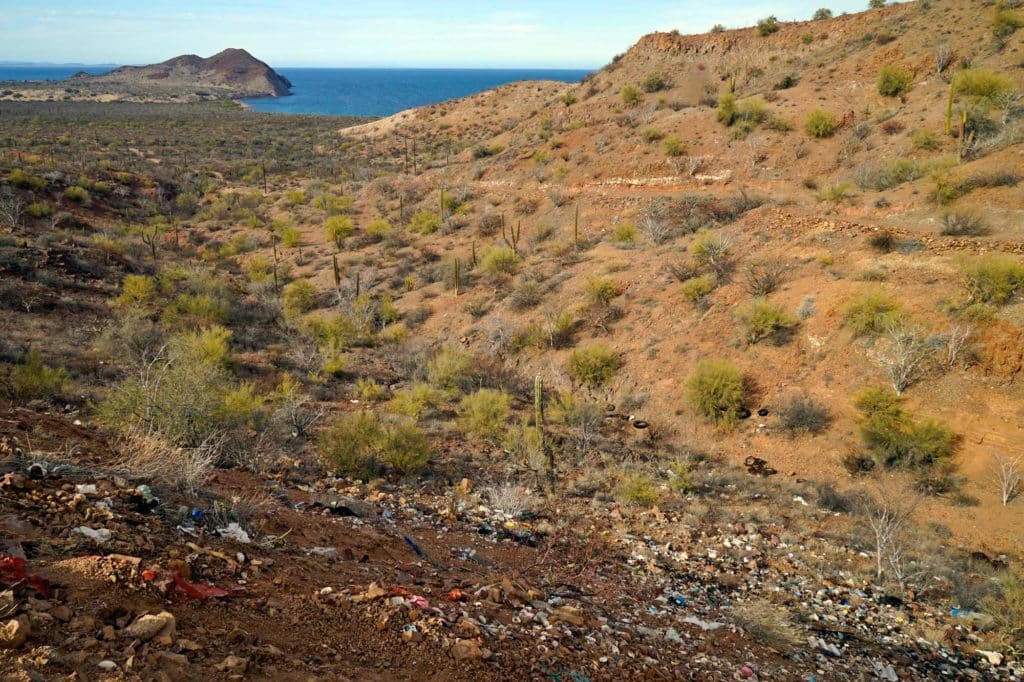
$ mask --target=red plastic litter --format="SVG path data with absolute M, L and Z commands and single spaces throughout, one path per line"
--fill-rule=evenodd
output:
M 466 595 L 458 588 L 454 588 L 442 598 L 446 599 L 445 600 L 454 602 L 461 601 L 466 599 Z
M 413 594 L 407 589 L 401 586 L 394 586 L 391 591 L 392 595 L 396 596 L 407 597 Z
M 201 600 L 226 597 L 231 596 L 229 592 L 213 585 L 198 583 L 191 583 L 187 581 L 176 571 L 173 576 L 173 580 L 176 591 L 188 597 Z
M 26 560 L 22 558 L 10 556 L 0 557 L 0 580 L 6 586 L 25 580 L 27 576 L 25 570 L 26 564 Z
M 26 575 L 26 560 L 20 557 L 4 556 L 0 558 L 0 583 L 6 588 L 24 582 L 41 596 L 46 597 L 49 592 L 49 582 L 37 575 Z

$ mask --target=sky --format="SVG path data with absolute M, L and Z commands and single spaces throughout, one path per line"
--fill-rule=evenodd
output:
M 0 0 L 0 61 L 99 64 L 148 64 L 189 52 L 207 57 L 227 47 L 243 48 L 275 67 L 345 67 L 592 68 L 602 66 L 648 32 L 677 29 L 684 33 L 701 33 L 717 23 L 732 27 L 751 25 L 769 14 L 784 20 L 808 19 L 818 7 L 830 7 L 836 14 L 866 9 L 867 0 L 605 0 L 520 0 L 511 3 L 486 0 L 375 0 L 320 2 L 307 0 L 99 0 Z

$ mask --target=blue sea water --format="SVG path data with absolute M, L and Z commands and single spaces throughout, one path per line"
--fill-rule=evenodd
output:
M 278 113 L 366 116 L 387 116 L 406 109 L 466 96 L 511 82 L 525 80 L 551 80 L 576 83 L 587 74 L 588 70 L 541 69 L 369 69 L 282 68 L 277 71 L 292 82 L 292 96 L 273 99 L 253 99 L 246 102 L 256 111 Z
M 363 68 L 280 68 L 279 72 L 291 81 L 293 95 L 287 97 L 251 99 L 245 102 L 255 111 L 275 113 L 361 116 L 387 116 L 412 107 L 417 107 L 466 96 L 511 82 L 526 80 L 549 80 L 578 83 L 589 71 L 585 70 L 557 69 L 437 69 Z M 94 74 L 108 72 L 113 66 L 0 66 L 0 81 L 17 80 L 58 80 L 66 78 L 81 70 Z

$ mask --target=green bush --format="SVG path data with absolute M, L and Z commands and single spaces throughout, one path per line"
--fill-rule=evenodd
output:
M 429 460 L 429 444 L 424 434 L 413 424 L 404 420 L 391 424 L 384 424 L 378 415 L 366 410 L 347 414 L 339 418 L 318 440 L 318 450 L 326 465 L 336 474 L 369 477 L 378 470 L 382 462 L 390 464 L 404 474 L 412 474 L 422 469 Z
M 14 187 L 36 191 L 44 190 L 47 186 L 47 180 L 30 174 L 21 169 L 14 169 L 7 175 L 7 182 Z
M 493 275 L 500 274 L 514 274 L 519 262 L 519 258 L 511 248 L 503 247 L 489 246 L 484 249 L 479 262 L 479 266 L 483 271 Z
M 77 186 L 73 186 L 66 189 L 63 194 L 66 199 L 77 203 L 83 206 L 87 206 L 91 205 L 91 198 L 89 192 L 84 188 Z
M 298 279 L 291 282 L 284 287 L 282 294 L 282 305 L 287 315 L 292 316 L 304 313 L 313 309 L 316 305 L 317 291 L 315 286 L 310 281 L 303 279 Z
M 328 217 L 324 224 L 325 234 L 328 240 L 334 243 L 337 249 L 341 250 L 344 240 L 350 236 L 353 232 L 355 227 L 354 222 L 350 217 L 342 215 Z
M 963 258 L 959 264 L 960 273 L 970 303 L 982 303 L 1000 305 L 1009 302 L 1024 286 L 1024 263 L 1010 256 L 1001 254 L 988 254 L 971 258 Z
M 431 234 L 437 231 L 441 225 L 441 220 L 439 216 L 432 211 L 417 211 L 413 216 L 409 226 L 410 231 L 425 235 Z
M 574 350 L 571 354 L 569 360 L 569 371 L 573 378 L 581 384 L 591 387 L 599 387 L 607 383 L 619 368 L 621 363 L 620 356 L 604 343 L 597 343 L 586 347 Z
M 627 221 L 628 222 L 621 222 L 616 224 L 612 235 L 612 241 L 617 244 L 624 247 L 633 246 L 639 241 L 640 235 L 639 230 L 635 224 Z
M 999 590 L 982 600 L 982 605 L 986 612 L 993 617 L 996 630 L 1001 640 L 1011 647 L 1015 647 L 1019 650 L 1024 647 L 1024 576 L 1008 570 L 1000 578 Z
M 476 392 L 466 396 L 461 400 L 457 410 L 460 426 L 466 434 L 482 440 L 491 440 L 502 434 L 505 430 L 506 423 L 510 414 L 511 402 L 510 396 L 506 392 L 490 389 L 481 389 Z
M 1008 38 L 1019 29 L 1024 27 L 1024 14 L 1020 11 L 1008 8 L 1001 2 L 996 5 L 991 28 L 993 36 L 1000 43 Z
M 770 16 L 757 22 L 757 31 L 760 36 L 765 37 L 777 32 L 780 30 L 780 24 L 775 16 Z
M 880 70 L 876 84 L 879 94 L 889 97 L 901 97 L 909 91 L 913 82 L 913 78 L 911 74 L 899 65 L 887 65 Z
M 301 245 L 301 232 L 295 227 L 291 225 L 285 225 L 278 231 L 282 244 L 285 248 L 295 248 Z
M 730 244 L 727 240 L 706 229 L 701 229 L 695 236 L 689 250 L 696 264 L 701 267 L 708 267 L 720 273 L 728 264 Z
M 836 131 L 838 124 L 834 116 L 829 112 L 819 109 L 815 109 L 810 112 L 805 120 L 804 127 L 805 132 L 809 135 L 816 138 L 824 138 L 831 137 Z
M 367 235 L 375 239 L 382 239 L 388 237 L 392 231 L 392 226 L 384 218 L 378 218 L 371 221 L 366 225 L 365 230 Z
M 1001 98 L 1015 91 L 1014 82 L 1008 77 L 1002 74 L 977 68 L 959 70 L 952 79 L 951 88 L 953 93 L 975 98 L 990 103 L 995 103 Z
M 643 90 L 648 93 L 654 93 L 665 89 L 668 87 L 668 83 L 662 75 L 657 73 L 651 73 L 646 76 L 642 84 Z
M 69 380 L 66 370 L 62 367 L 52 367 L 44 363 L 41 354 L 31 349 L 20 363 L 13 367 L 10 378 L 12 396 L 16 402 L 27 402 L 33 400 L 42 400 L 49 401 L 66 387 Z
M 833 13 L 831 9 L 825 8 L 821 8 L 816 10 L 811 19 L 817 21 L 830 19 L 833 17 Z
M 870 289 L 862 292 L 849 300 L 844 307 L 844 323 L 856 336 L 883 333 L 887 327 L 899 320 L 902 314 L 899 304 L 888 295 L 883 289 Z
M 916 129 L 910 133 L 910 139 L 913 148 L 917 150 L 924 150 L 931 151 L 937 149 L 940 143 L 938 134 L 933 130 L 925 128 Z
M 815 192 L 815 197 L 818 202 L 825 202 L 840 203 L 848 198 L 853 189 L 853 185 L 849 183 L 842 182 L 824 187 Z
M 589 302 L 594 305 L 608 305 L 613 300 L 621 294 L 621 288 L 611 277 L 600 277 L 588 280 L 584 287 L 584 291 Z
M 723 428 L 731 428 L 738 419 L 738 412 L 742 407 L 745 394 L 743 373 L 728 360 L 710 359 L 699 361 L 686 382 L 686 398 L 691 408 L 701 416 Z
M 643 474 L 630 474 L 623 478 L 616 491 L 616 497 L 621 503 L 649 507 L 657 504 L 659 497 L 658 489 L 654 481 L 650 476 Z
M 155 280 L 150 276 L 129 274 L 123 279 L 121 292 L 114 301 L 121 307 L 144 306 L 153 302 L 157 294 L 157 288 Z
M 622 101 L 628 106 L 637 106 L 643 102 L 644 96 L 640 89 L 633 86 L 628 86 L 622 89 L 621 94 Z
M 643 138 L 645 142 L 650 143 L 658 141 L 664 138 L 664 133 L 657 129 L 652 127 L 653 128 L 648 128 L 643 131 Z
M 385 397 L 386 391 L 377 381 L 371 378 L 363 377 L 358 377 L 356 383 L 356 394 L 359 400 L 366 402 L 376 402 L 381 400 Z
M 787 312 L 779 305 L 771 302 L 766 299 L 755 299 L 740 308 L 735 315 L 746 343 L 754 344 L 762 340 L 774 337 L 777 338 L 798 325 L 795 317 Z
M 681 288 L 684 299 L 692 303 L 701 303 L 711 294 L 717 285 L 717 279 L 712 275 L 702 275 L 688 279 L 682 283 Z
M 958 437 L 950 428 L 936 421 L 928 420 L 917 422 L 902 409 L 900 396 L 891 390 L 879 388 L 867 388 L 855 396 L 854 403 L 860 413 L 860 433 L 865 445 L 876 461 L 888 467 L 905 467 L 909 468 L 926 467 L 947 461 L 954 455 L 958 444 Z
M 427 380 L 433 386 L 440 389 L 449 390 L 460 389 L 467 384 L 471 375 L 472 363 L 472 355 L 454 346 L 444 346 L 428 362 L 426 368 Z
M 427 410 L 436 405 L 439 399 L 436 391 L 429 384 L 421 383 L 415 383 L 407 388 L 397 391 L 387 405 L 388 409 L 394 413 L 408 417 L 418 421 L 426 414 Z
M 39 219 L 51 216 L 54 212 L 54 208 L 49 204 L 45 202 L 35 202 L 30 204 L 26 207 L 25 211 L 28 216 L 34 219 Z
M 670 157 L 676 157 L 681 156 L 686 153 L 686 145 L 678 138 L 674 136 L 670 136 L 664 141 L 663 146 L 665 154 Z
M 725 93 L 718 98 L 717 105 L 717 120 L 727 126 L 731 126 L 735 122 L 737 101 L 734 95 L 730 93 Z

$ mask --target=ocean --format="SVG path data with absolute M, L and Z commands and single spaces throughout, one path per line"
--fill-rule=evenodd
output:
M 245 100 L 254 111 L 274 113 L 361 116 L 387 116 L 402 110 L 466 96 L 511 82 L 525 80 L 551 80 L 567 82 L 579 82 L 589 70 L 555 69 L 459 69 L 281 68 L 276 70 L 292 82 L 294 95 L 288 97 Z M 81 69 L 91 73 L 102 73 L 113 67 L 73 67 L 0 67 L 0 80 L 50 80 L 66 78 Z

